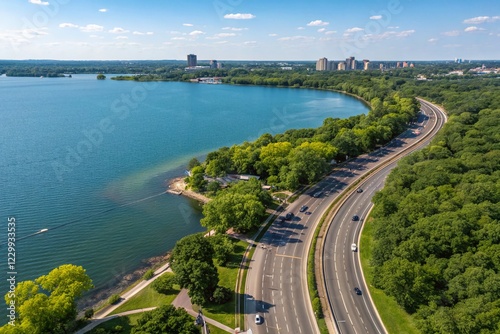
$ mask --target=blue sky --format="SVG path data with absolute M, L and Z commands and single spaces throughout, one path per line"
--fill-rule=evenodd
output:
M 336 60 L 354 56 L 359 59 L 382 60 L 442 60 L 458 58 L 467 59 L 500 59 L 500 0 L 455 1 L 441 0 L 373 0 L 369 1 L 295 0 L 282 1 L 264 0 L 69 0 L 0 0 L 0 59 L 75 59 L 80 60 L 185 59 L 188 53 L 197 54 L 199 59 L 240 60 L 315 60 L 321 57 Z

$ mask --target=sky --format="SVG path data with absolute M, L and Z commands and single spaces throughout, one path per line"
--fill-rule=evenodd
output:
M 321 0 L 310 1 L 304 0 L 108 0 L 0 0 L 0 59 L 118 60 L 157 60 L 170 59 L 185 60 L 188 53 L 196 54 L 199 60 L 314 60 L 325 57 L 331 60 L 340 60 L 354 55 L 357 59 L 382 60 L 452 60 L 456 58 L 477 60 L 500 59 L 500 0 L 452 0 L 359 0 L 343 1 Z

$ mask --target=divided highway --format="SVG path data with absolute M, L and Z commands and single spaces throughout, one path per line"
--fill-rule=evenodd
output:
M 328 301 L 335 320 L 336 331 L 340 333 L 387 333 L 371 300 L 363 276 L 358 253 L 364 251 L 359 245 L 360 231 L 366 217 L 372 206 L 371 199 L 375 193 L 383 187 L 386 177 L 397 164 L 399 158 L 427 145 L 437 132 L 443 125 L 446 120 L 446 115 L 437 107 L 425 101 L 421 101 L 422 112 L 419 116 L 418 130 L 408 130 L 393 143 L 384 148 L 369 155 L 372 160 L 387 153 L 387 151 L 395 151 L 395 144 L 405 148 L 414 143 L 415 145 L 408 149 L 392 162 L 381 164 L 381 168 L 363 181 L 359 186 L 364 192 L 352 192 L 338 210 L 330 224 L 324 239 L 322 260 L 323 278 L 327 294 Z M 359 216 L 359 220 L 353 220 L 354 215 Z M 353 251 L 352 244 L 356 244 L 356 251 Z M 418 143 L 416 139 L 426 137 Z M 361 290 L 356 293 L 355 288 Z M 397 144 L 399 140 L 402 145 Z
M 245 315 L 246 327 L 254 333 L 298 333 L 311 334 L 319 332 L 310 302 L 307 285 L 307 258 L 314 231 L 320 219 L 332 202 L 336 198 L 352 183 L 372 169 L 388 161 L 411 144 L 415 142 L 434 126 L 430 126 L 444 116 L 435 116 L 426 102 L 422 102 L 422 110 L 419 123 L 385 147 L 371 154 L 358 157 L 326 177 L 306 193 L 302 195 L 282 213 L 282 218 L 289 212 L 294 214 L 293 219 L 280 222 L 280 218 L 268 229 L 256 249 L 248 270 L 245 291 Z M 349 218 L 342 225 L 340 236 L 330 242 L 325 242 L 325 249 L 333 249 L 333 253 L 324 255 L 322 264 L 329 281 L 337 286 L 335 264 L 343 281 L 344 266 L 352 269 L 346 284 L 341 283 L 342 293 L 346 295 L 352 295 L 353 290 L 343 291 L 355 282 L 363 282 L 352 263 L 336 264 L 331 260 L 342 253 L 349 258 L 355 256 L 351 251 L 351 245 L 359 233 L 360 222 L 351 223 L 350 211 L 344 211 L 336 217 Z M 369 188 L 375 189 L 383 184 L 383 177 L 367 186 L 365 191 L 356 194 L 358 200 L 364 198 L 363 210 L 357 200 L 354 209 L 360 217 L 364 218 L 364 208 L 369 207 L 372 192 Z M 343 300 L 352 319 L 359 306 L 350 297 Z M 333 286 L 327 292 L 332 301 L 341 298 Z M 365 333 L 366 331 L 346 329 L 342 333 Z M 338 229 L 332 227 L 340 224 L 333 220 L 329 234 Z M 363 313 L 361 324 L 371 317 Z M 260 322 L 256 324 L 256 313 L 261 317 Z M 340 321 L 348 319 L 339 313 Z M 360 283 L 361 291 L 366 292 L 364 285 Z M 366 299 L 366 295 L 362 294 L 360 299 Z M 337 308 L 333 308 L 333 312 L 337 315 Z M 355 328 L 365 328 L 358 324 Z M 370 329 L 369 332 L 379 333 Z

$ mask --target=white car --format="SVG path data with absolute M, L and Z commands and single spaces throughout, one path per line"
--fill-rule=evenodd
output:
M 354 252 L 358 251 L 357 250 L 357 246 L 354 242 L 351 246 L 351 250 Z
M 255 322 L 256 324 L 260 324 L 262 321 L 262 317 L 258 314 L 256 314 L 255 318 Z

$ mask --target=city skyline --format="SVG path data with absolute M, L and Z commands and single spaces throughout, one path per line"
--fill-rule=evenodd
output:
M 147 6 L 128 0 L 117 3 L 107 0 L 72 1 L 62 0 L 27 0 L 20 2 L 1 2 L 0 9 L 5 16 L 0 23 L 0 59 L 120 60 L 146 59 L 186 59 L 186 54 L 197 54 L 199 59 L 246 60 L 314 60 L 327 55 L 329 59 L 345 59 L 353 56 L 358 59 L 401 60 L 497 59 L 500 54 L 500 8 L 495 0 L 482 0 L 471 3 L 458 1 L 449 4 L 427 1 L 413 2 L 408 0 L 364 1 L 351 2 L 348 6 L 333 6 L 325 0 L 318 0 L 313 5 L 300 1 L 292 1 L 285 5 L 258 0 L 252 1 L 215 0 L 210 2 L 194 1 L 176 2 L 150 1 Z

